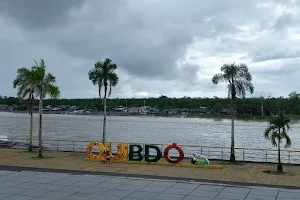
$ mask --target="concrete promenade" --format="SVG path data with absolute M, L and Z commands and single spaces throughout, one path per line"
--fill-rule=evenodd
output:
M 63 173 L 37 172 L 31 171 L 14 171 L 0 170 L 0 199 L 3 200 L 90 200 L 131 200 L 146 199 L 169 200 L 225 200 L 293 200 L 300 199 L 300 190 L 283 189 L 277 188 L 233 185 L 219 184 L 213 184 L 197 182 L 186 182 L 173 180 L 138 179 L 136 178 L 107 176 L 99 175 L 78 175 Z
M 35 168 L 39 170 L 59 170 L 62 172 L 74 172 L 83 173 L 87 172 L 91 174 L 104 174 L 145 178 L 164 178 L 178 180 L 192 180 L 200 182 L 214 182 L 230 184 L 257 185 L 292 188 L 300 188 L 300 165 L 284 165 L 284 171 L 295 173 L 295 176 L 270 174 L 263 173 L 263 171 L 270 170 L 276 170 L 276 164 L 258 163 L 245 163 L 241 165 L 223 165 L 223 169 L 209 169 L 182 167 L 170 166 L 147 165 L 120 163 L 111 163 L 111 165 L 103 165 L 99 162 L 83 161 L 87 157 L 87 153 L 60 152 L 51 151 L 44 152 L 46 158 L 41 160 L 36 158 L 38 152 L 29 153 L 24 150 L 6 149 L 0 149 L 0 169 L 7 169 L 10 167 L 25 169 L 21 167 Z M 223 164 L 220 162 L 212 161 L 212 164 Z

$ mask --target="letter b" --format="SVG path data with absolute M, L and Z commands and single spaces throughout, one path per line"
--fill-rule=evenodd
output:
M 143 159 L 143 155 L 141 153 L 143 149 L 140 145 L 130 145 L 129 148 L 129 160 L 132 161 L 141 161 Z M 139 149 L 136 151 L 134 151 L 135 146 L 136 147 Z M 137 156 L 138 156 L 138 158 L 134 158 Z

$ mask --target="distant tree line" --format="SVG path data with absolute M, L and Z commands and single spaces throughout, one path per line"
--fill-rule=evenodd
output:
M 118 106 L 139 107 L 145 105 L 153 107 L 162 110 L 174 109 L 179 108 L 196 109 L 200 107 L 207 107 L 207 110 L 213 114 L 217 114 L 223 109 L 229 109 L 231 104 L 230 99 L 226 98 L 192 98 L 188 97 L 178 98 L 170 98 L 166 96 L 161 96 L 158 98 L 129 98 L 127 99 L 123 98 L 107 99 L 107 106 L 111 109 Z M 296 92 L 291 92 L 288 98 L 280 97 L 270 97 L 266 98 L 262 97 L 242 98 L 237 98 L 237 115 L 253 115 L 258 116 L 263 115 L 267 116 L 276 115 L 281 111 L 289 114 L 300 115 L 300 95 Z M 83 109 L 92 109 L 103 110 L 103 106 L 98 98 L 93 98 L 89 99 L 44 99 L 44 105 L 58 106 L 65 105 L 75 105 L 80 107 Z M 27 100 L 15 98 L 16 97 L 2 97 L 0 100 L 0 104 L 5 104 L 10 106 L 17 105 L 19 110 L 26 110 L 28 104 Z M 38 100 L 35 100 L 33 105 L 38 106 Z

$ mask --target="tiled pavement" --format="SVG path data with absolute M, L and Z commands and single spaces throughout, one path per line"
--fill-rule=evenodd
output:
M 16 172 L 18 171 L 0 171 L 0 200 L 54 200 L 58 199 L 65 200 L 121 200 L 155 199 L 158 200 L 177 200 L 181 199 L 188 200 L 250 200 L 293 200 L 300 199 L 300 190 L 292 190 L 275 188 L 242 186 L 235 186 L 216 184 L 185 182 L 162 180 L 142 179 L 126 178 L 98 175 L 75 175 L 63 173 L 36 172 L 26 171 Z

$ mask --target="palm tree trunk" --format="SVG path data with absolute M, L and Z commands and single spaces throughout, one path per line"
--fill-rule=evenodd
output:
M 42 94 L 40 95 L 39 108 L 39 152 L 38 156 L 39 158 L 43 158 L 42 151 L 43 147 L 42 146 L 42 103 L 43 99 L 42 98 Z
M 106 100 L 107 86 L 105 86 L 104 97 L 104 113 L 103 128 L 103 140 L 102 142 L 105 146 L 106 140 L 106 114 L 107 116 L 106 109 Z
M 232 94 L 232 106 L 231 121 L 231 149 L 230 160 L 231 162 L 235 162 L 235 148 L 234 133 L 234 123 L 236 110 L 235 105 L 235 94 Z
M 278 172 L 282 172 L 283 170 L 283 168 L 281 162 L 281 157 L 280 153 L 281 155 L 280 148 L 280 140 L 278 137 L 278 161 L 277 170 Z M 280 135 L 280 130 L 279 133 Z
M 105 146 L 106 140 L 106 114 L 107 116 L 106 111 L 106 97 L 104 97 L 104 113 L 103 128 L 103 142 L 102 142 Z
M 30 131 L 29 140 L 29 144 L 28 151 L 31 152 L 32 152 L 33 148 L 32 150 L 32 143 L 33 129 L 33 112 L 31 107 L 30 114 Z

